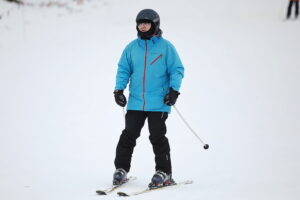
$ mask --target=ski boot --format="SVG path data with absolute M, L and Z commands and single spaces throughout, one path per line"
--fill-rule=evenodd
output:
M 153 176 L 151 182 L 148 186 L 151 190 L 152 189 L 168 186 L 176 184 L 174 180 L 173 181 L 171 173 L 169 174 L 167 174 L 162 171 L 158 170 Z
M 127 180 L 127 173 L 124 169 L 120 168 L 116 169 L 113 175 L 113 185 L 120 185 L 126 182 Z

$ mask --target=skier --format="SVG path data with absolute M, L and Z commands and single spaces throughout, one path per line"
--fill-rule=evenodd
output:
M 167 40 L 162 37 L 162 32 L 160 28 L 160 18 L 157 12 L 151 9 L 144 9 L 139 12 L 136 18 L 136 26 L 138 38 L 129 43 L 124 50 L 119 61 L 118 66 L 114 95 L 116 103 L 122 107 L 126 107 L 127 101 L 123 93 L 129 81 L 129 97 L 125 119 L 125 128 L 122 132 L 116 150 L 116 155 L 114 163 L 116 168 L 113 177 L 113 185 L 123 184 L 127 178 L 127 174 L 130 169 L 131 160 L 134 148 L 136 145 L 136 140 L 140 135 L 141 130 L 147 117 L 148 121 L 148 126 L 150 134 L 149 138 L 155 155 L 156 171 L 151 180 L 149 187 L 158 187 L 173 184 L 169 142 L 165 135 L 167 131 L 165 122 L 171 109 L 171 106 L 175 104 L 178 97 L 182 79 L 184 75 L 184 68 L 174 46 Z
M 289 0 L 289 2 L 287 14 L 287 19 L 289 19 L 291 15 L 293 4 L 295 7 L 295 19 L 297 19 L 299 14 L 299 0 Z

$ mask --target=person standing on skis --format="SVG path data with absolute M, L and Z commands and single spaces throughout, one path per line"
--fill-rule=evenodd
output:
M 124 50 L 119 61 L 118 66 L 114 95 L 116 103 L 122 107 L 127 106 L 127 112 L 125 118 L 125 128 L 122 132 L 116 150 L 116 154 L 114 163 L 116 168 L 113 177 L 113 184 L 118 185 L 124 183 L 127 179 L 127 174 L 130 170 L 132 154 L 136 144 L 136 140 L 139 136 L 146 119 L 148 120 L 148 126 L 150 134 L 149 138 L 155 155 L 156 171 L 151 180 L 149 187 L 158 187 L 173 184 L 169 142 L 166 136 L 167 129 L 165 122 L 171 109 L 171 106 L 175 104 L 178 97 L 182 79 L 184 75 L 184 68 L 174 46 L 167 40 L 162 37 L 162 32 L 160 28 L 160 18 L 157 12 L 151 9 L 144 9 L 139 12 L 136 18 L 136 26 L 138 38 L 129 43 Z M 129 82 L 129 97 L 128 104 L 125 96 L 123 92 Z
M 292 8 L 294 4 L 295 10 L 295 19 L 297 19 L 299 14 L 299 0 L 289 0 L 289 6 L 288 4 L 287 14 L 286 18 L 289 19 L 291 15 L 292 11 Z

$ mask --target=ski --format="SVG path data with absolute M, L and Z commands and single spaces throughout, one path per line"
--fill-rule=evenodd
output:
M 187 181 L 184 181 L 172 184 L 173 185 L 159 187 L 157 188 L 147 188 L 143 190 L 131 193 L 119 192 L 116 193 L 120 196 L 128 197 L 131 196 L 134 196 L 150 192 L 163 189 L 171 187 L 179 186 L 188 184 L 192 184 L 194 182 L 190 180 L 185 180 Z
M 123 184 L 119 185 L 111 185 L 110 187 L 103 190 L 96 190 L 96 193 L 99 195 L 106 195 L 112 192 L 118 188 L 119 188 L 124 185 L 130 181 L 132 181 L 136 179 L 136 177 L 131 176 L 127 178 L 127 179 Z

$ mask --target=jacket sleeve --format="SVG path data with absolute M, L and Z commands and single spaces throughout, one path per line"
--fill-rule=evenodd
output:
M 170 80 L 170 88 L 171 86 L 174 90 L 179 91 L 181 84 L 182 79 L 184 76 L 184 67 L 174 46 L 170 43 L 169 44 L 167 50 L 167 56 L 166 60 L 168 72 Z
M 129 79 L 131 75 L 131 61 L 130 54 L 128 46 L 124 49 L 124 50 L 122 54 L 118 64 L 118 68 L 116 78 L 116 84 L 115 89 L 120 90 L 124 90 L 126 87 L 129 81 Z

